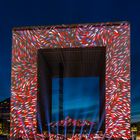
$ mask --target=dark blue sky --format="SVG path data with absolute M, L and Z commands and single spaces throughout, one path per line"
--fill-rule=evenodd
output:
M 11 41 L 12 33 L 12 28 L 17 26 L 40 25 L 68 24 L 77 23 L 90 23 L 97 22 L 120 21 L 129 21 L 131 25 L 131 86 L 131 90 L 132 110 L 133 114 L 137 115 L 137 117 L 140 121 L 140 61 L 140 0 L 134 0 L 131 1 L 127 0 L 88 0 L 69 0 L 71 1 L 63 0 L 26 0 L 22 1 L 16 0 L 1 0 L 0 3 L 0 100 L 10 96 L 10 84 L 11 62 L 11 45 L 12 39 Z

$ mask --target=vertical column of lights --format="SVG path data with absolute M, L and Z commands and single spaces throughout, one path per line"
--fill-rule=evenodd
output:
M 11 137 L 24 137 L 26 138 L 30 136 L 34 137 L 36 133 L 37 121 L 36 123 L 37 87 L 37 50 L 45 48 L 67 48 L 71 47 L 106 46 L 106 74 L 105 78 L 106 82 L 106 129 L 106 136 L 111 136 L 115 138 L 130 138 L 130 41 L 130 28 L 128 22 L 123 22 L 121 23 L 112 23 L 90 24 L 83 24 L 69 26 L 65 25 L 66 26 L 38 27 L 25 28 L 17 29 L 19 28 L 13 30 L 13 38 L 12 61 L 12 82 L 11 113 L 11 128 L 10 133 Z

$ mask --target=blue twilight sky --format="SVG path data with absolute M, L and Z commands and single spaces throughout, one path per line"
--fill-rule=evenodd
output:
M 79 23 L 107 22 L 110 21 L 129 21 L 131 25 L 131 85 L 132 117 L 133 120 L 140 120 L 140 61 L 140 0 L 131 0 L 133 1 L 127 0 L 69 0 L 71 1 L 65 0 L 26 0 L 22 1 L 16 0 L 1 0 L 0 3 L 0 101 L 10 96 L 10 88 L 11 60 L 12 28 L 17 26 L 40 25 L 68 24 Z
M 63 93 L 64 91 L 63 98 L 63 108 L 64 118 L 68 116 L 69 116 L 74 119 L 80 119 L 98 122 L 99 118 L 99 77 L 79 77 L 77 78 L 71 77 L 69 78 L 64 78 L 63 83 Z M 54 121 L 58 121 L 59 105 L 59 78 L 53 78 L 52 95 L 52 120 Z

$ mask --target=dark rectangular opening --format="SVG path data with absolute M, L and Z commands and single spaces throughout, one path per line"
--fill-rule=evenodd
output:
M 97 131 L 103 131 L 104 133 L 105 127 L 105 61 L 105 47 L 89 47 L 85 48 L 66 48 L 46 49 L 42 49 L 38 50 L 38 95 L 37 102 L 38 106 L 37 111 L 37 122 L 38 126 L 37 128 L 39 133 L 43 133 L 45 130 L 48 133 L 62 133 L 60 134 L 68 133 L 72 134 L 74 129 L 74 123 L 70 123 L 76 120 L 77 129 L 75 129 L 75 133 L 94 133 Z M 83 126 L 84 120 L 88 125 Z M 69 126 L 64 122 L 70 122 Z M 78 127 L 77 122 L 80 122 Z

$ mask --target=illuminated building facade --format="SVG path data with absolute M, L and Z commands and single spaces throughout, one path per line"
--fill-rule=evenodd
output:
M 6 99 L 5 100 L 0 102 L 0 127 L 1 131 L 0 134 L 7 134 L 8 135 L 10 131 L 10 98 Z
M 12 68 L 12 82 L 11 113 L 11 120 L 10 133 L 11 137 L 21 137 L 26 138 L 31 137 L 35 137 L 37 133 L 37 81 L 37 55 L 38 49 L 55 48 L 66 48 L 95 47 L 106 47 L 106 57 L 105 80 L 105 133 L 106 137 L 130 139 L 130 27 L 129 23 L 125 22 L 121 22 L 119 23 L 108 23 L 86 24 L 69 25 L 55 26 L 33 27 L 17 28 L 13 29 Z

